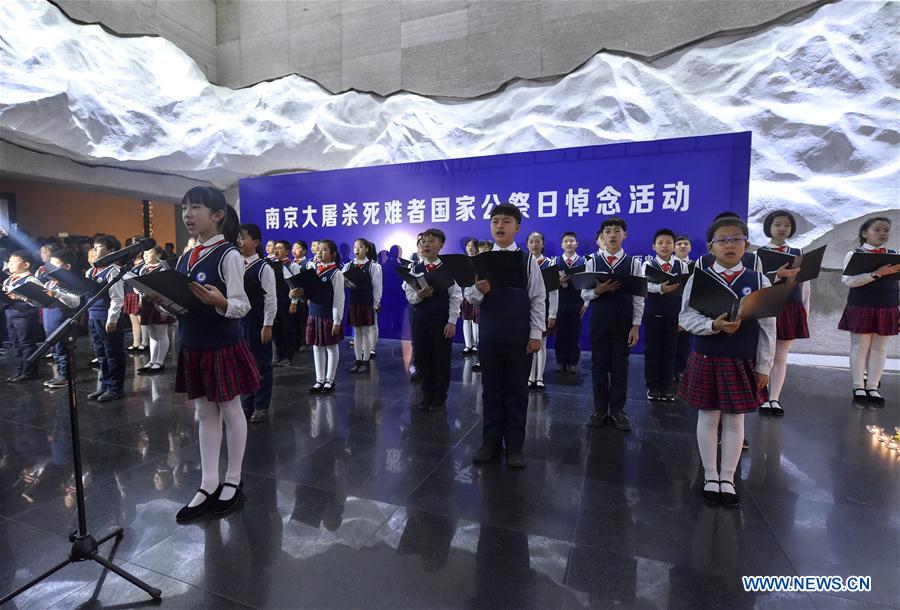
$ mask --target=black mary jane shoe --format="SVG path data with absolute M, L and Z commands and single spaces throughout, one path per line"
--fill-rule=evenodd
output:
M 356 360 L 353 366 L 350 367 L 349 372 L 350 373 L 358 373 L 360 370 L 361 366 L 361 362 L 360 360 Z
M 861 388 L 854 388 L 852 395 L 853 402 L 868 403 L 869 401 L 869 395 L 865 389 Z
M 529 392 L 536 391 L 537 387 L 535 381 L 528 381 L 528 388 Z
M 228 500 L 222 500 L 217 497 L 212 507 L 211 513 L 216 516 L 222 516 L 227 514 L 233 510 L 238 504 L 242 496 L 242 489 L 243 483 L 242 481 L 237 485 L 225 482 L 222 486 L 226 486 L 236 489 L 235 494 Z
M 546 386 L 543 380 L 537 380 L 533 383 L 535 383 L 535 390 L 540 392 L 544 392 L 546 390 Z
M 866 389 L 865 391 L 867 395 L 869 404 L 877 408 L 884 407 L 885 403 L 885 399 L 884 398 L 877 389 Z
M 765 401 L 758 409 L 759 415 L 772 415 L 772 401 Z
M 310 394 L 316 394 L 321 393 L 322 389 L 324 385 L 322 382 L 316 382 L 313 386 L 309 387 L 307 391 Z
M 334 393 L 335 389 L 335 383 L 327 380 L 323 385 L 319 392 L 321 394 L 329 394 Z
M 722 505 L 726 508 L 738 508 L 741 504 L 740 499 L 736 492 L 736 488 L 734 493 L 723 491 L 722 486 L 726 484 L 731 486 L 734 490 L 734 484 L 727 481 L 719 481 L 720 487 L 720 500 Z
M 705 489 L 705 486 L 710 483 L 714 483 L 718 485 L 720 483 L 717 481 L 704 481 L 704 488 L 702 492 L 703 499 L 705 503 L 712 506 L 718 506 L 721 502 L 721 492 L 717 491 L 709 490 Z
M 770 406 L 771 414 L 777 417 L 782 417 L 786 414 L 779 400 L 770 400 Z
M 176 514 L 176 522 L 180 524 L 184 524 L 192 522 L 211 509 L 217 500 L 221 490 L 221 485 L 211 494 L 201 488 L 197 491 L 206 496 L 206 499 L 198 505 L 193 507 L 186 505 Z

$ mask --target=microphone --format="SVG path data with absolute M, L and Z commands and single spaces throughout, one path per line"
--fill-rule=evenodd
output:
M 137 254 L 155 247 L 156 243 L 154 239 L 150 238 L 140 238 L 128 246 L 108 254 L 96 260 L 93 264 L 94 267 L 105 267 L 111 264 L 126 260 L 133 259 Z

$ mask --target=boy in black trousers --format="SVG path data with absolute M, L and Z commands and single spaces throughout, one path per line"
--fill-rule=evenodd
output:
M 527 464 L 523 454 L 528 397 L 528 377 L 530 372 L 532 355 L 540 349 L 542 335 L 545 329 L 545 287 L 537 261 L 526 251 L 520 250 L 513 239 L 520 228 L 521 214 L 516 205 L 500 204 L 491 209 L 490 228 L 494 240 L 493 251 L 520 251 L 527 276 L 526 288 L 493 288 L 487 279 L 478 279 L 473 286 L 465 288 L 465 297 L 471 304 L 480 306 L 479 337 L 479 352 L 482 374 L 483 402 L 483 443 L 473 456 L 474 463 L 485 463 L 499 456 L 505 444 L 508 466 L 521 469 Z
M 631 430 L 631 423 L 624 411 L 627 393 L 629 351 L 638 341 L 644 306 L 644 298 L 632 295 L 620 290 L 621 284 L 613 279 L 603 282 L 597 281 L 596 286 L 582 291 L 582 299 L 589 301 L 594 411 L 587 423 L 588 427 L 600 427 L 609 422 L 618 430 L 627 431 Z M 586 272 L 601 272 L 627 276 L 642 276 L 642 264 L 640 258 L 625 254 L 621 244 L 627 236 L 625 220 L 612 216 L 602 223 L 597 237 L 606 246 L 587 259 Z
M 5 380 L 9 383 L 16 383 L 38 378 L 36 363 L 27 366 L 27 361 L 36 349 L 36 344 L 40 340 L 41 330 L 39 318 L 39 305 L 12 292 L 14 288 L 30 282 L 42 288 L 42 284 L 30 273 L 35 260 L 27 250 L 16 250 L 10 255 L 8 265 L 9 277 L 3 282 L 3 290 L 6 294 L 5 307 L 9 340 L 15 356 L 18 361 L 16 374 Z
M 573 269 L 585 265 L 587 259 L 577 253 L 577 236 L 574 232 L 568 231 L 562 234 L 561 245 L 564 253 L 555 259 L 560 273 L 559 303 L 556 324 L 556 336 L 555 349 L 557 364 L 556 372 L 560 375 L 564 374 L 575 375 L 580 356 L 579 341 L 582 317 L 587 309 L 587 304 L 582 298 L 580 292 L 569 281 Z
M 418 405 L 419 409 L 425 411 L 436 411 L 444 408 L 449 388 L 450 378 L 452 339 L 455 334 L 462 300 L 461 288 L 454 282 L 448 289 L 436 289 L 432 286 L 411 286 L 404 281 L 403 286 L 407 299 L 411 305 L 411 333 L 416 370 L 421 376 L 421 389 L 422 397 Z M 441 266 L 439 255 L 445 241 L 445 235 L 440 229 L 430 228 L 420 234 L 417 245 L 422 258 L 411 269 L 413 274 L 423 276 L 434 271 Z

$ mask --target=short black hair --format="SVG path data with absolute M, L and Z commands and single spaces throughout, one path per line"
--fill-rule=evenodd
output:
M 655 243 L 657 239 L 661 236 L 670 236 L 675 242 L 675 232 L 667 228 L 663 228 L 656 231 L 653 237 L 653 243 Z
M 445 234 L 442 230 L 435 228 L 428 228 L 420 234 L 420 239 L 428 236 L 433 237 L 441 241 L 442 244 L 446 242 L 446 238 Z
M 493 247 L 493 242 L 489 240 L 484 240 L 479 242 L 479 248 L 486 247 Z
M 606 219 L 602 222 L 595 238 L 596 240 L 607 226 L 616 226 L 621 227 L 623 231 L 627 231 L 627 225 L 625 220 L 621 218 L 617 217 L 611 217 Z
M 735 212 L 731 211 L 726 211 L 718 214 L 714 219 L 714 221 L 719 220 L 723 218 L 736 218 L 741 219 L 740 215 Z
M 490 219 L 497 215 L 504 215 L 512 217 L 515 219 L 517 224 L 521 224 L 522 217 L 521 212 L 516 206 L 508 203 L 502 203 L 497 205 L 491 210 Z
M 866 241 L 862 234 L 862 233 L 866 231 L 874 224 L 879 221 L 886 222 L 891 228 L 892 224 L 889 218 L 882 216 L 878 216 L 870 218 L 863 222 L 859 230 L 858 237 L 860 245 L 863 245 Z
M 165 248 L 170 248 L 174 249 L 175 245 L 174 243 L 170 242 L 166 242 L 164 245 Z
M 291 243 L 286 240 L 276 240 L 275 245 L 283 245 L 286 250 L 286 251 L 290 252 L 291 248 Z
M 110 252 L 115 251 L 121 249 L 121 244 L 115 236 L 102 234 L 96 236 L 93 240 L 93 244 L 98 244 L 104 245 Z
M 561 240 L 565 238 L 566 237 L 572 237 L 576 239 L 577 241 L 577 235 L 575 232 L 571 231 L 565 231 L 561 236 Z
M 793 237 L 796 232 L 797 226 L 796 219 L 792 213 L 786 210 L 775 210 L 766 216 L 764 220 L 763 227 L 765 236 L 771 238 L 771 226 L 776 218 L 781 217 L 787 217 L 791 224 L 791 230 L 787 238 Z
M 34 255 L 29 251 L 25 249 L 19 249 L 14 251 L 10 254 L 10 258 L 16 257 L 27 263 L 33 267 L 36 263 Z
M 688 235 L 684 234 L 677 234 L 675 237 L 675 241 L 676 243 L 680 241 L 691 241 L 691 239 Z
M 72 251 L 66 248 L 59 248 L 50 252 L 50 257 L 57 259 L 64 264 L 70 265 L 74 265 L 76 261 L 76 257 Z
M 747 225 L 738 216 L 725 216 L 715 221 L 709 228 L 707 232 L 707 243 L 711 243 L 714 235 L 717 230 L 723 227 L 729 226 L 738 227 L 742 232 L 745 237 L 749 237 L 749 233 Z
M 306 251 L 308 251 L 308 245 L 306 241 L 298 239 L 298 240 L 293 241 L 295 245 L 299 245 Z

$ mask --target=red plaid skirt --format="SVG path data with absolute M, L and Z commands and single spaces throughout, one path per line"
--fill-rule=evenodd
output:
M 140 296 L 134 292 L 126 292 L 124 296 L 124 303 L 122 309 L 122 313 L 129 315 L 138 315 L 140 312 Z
M 733 358 L 721 357 L 708 357 L 693 351 L 690 357 L 678 388 L 677 395 L 690 406 L 699 410 L 718 410 L 725 413 L 746 413 L 756 411 L 767 399 L 767 390 L 757 391 L 752 362 Z
M 348 320 L 351 326 L 356 327 L 371 326 L 375 324 L 375 311 L 372 305 L 348 304 Z
M 468 302 L 467 300 L 463 299 L 461 306 L 461 316 L 463 320 L 469 320 L 478 323 L 480 316 L 480 312 L 479 307 Z
M 141 325 L 158 325 L 174 323 L 175 318 L 162 313 L 154 304 L 147 302 L 141 303 L 140 312 L 140 319 Z
M 808 319 L 807 313 L 802 303 L 798 302 L 787 302 L 777 317 L 777 340 L 791 340 L 809 338 Z
M 306 329 L 306 344 L 313 346 L 327 346 L 339 344 L 344 337 L 342 327 L 339 326 L 339 331 L 336 335 L 332 335 L 333 321 L 331 318 L 327 318 L 312 316 L 308 317 Z
M 256 364 L 252 355 L 243 339 L 234 345 L 221 348 L 197 349 L 181 347 L 178 356 L 178 365 L 175 383 L 175 392 L 187 393 L 189 399 L 204 397 L 213 402 L 225 402 L 239 395 L 252 393 L 260 389 L 260 378 Z
M 880 308 L 846 305 L 843 314 L 838 326 L 839 329 L 859 334 L 876 334 L 884 336 L 898 335 L 898 320 L 900 316 L 896 307 Z

